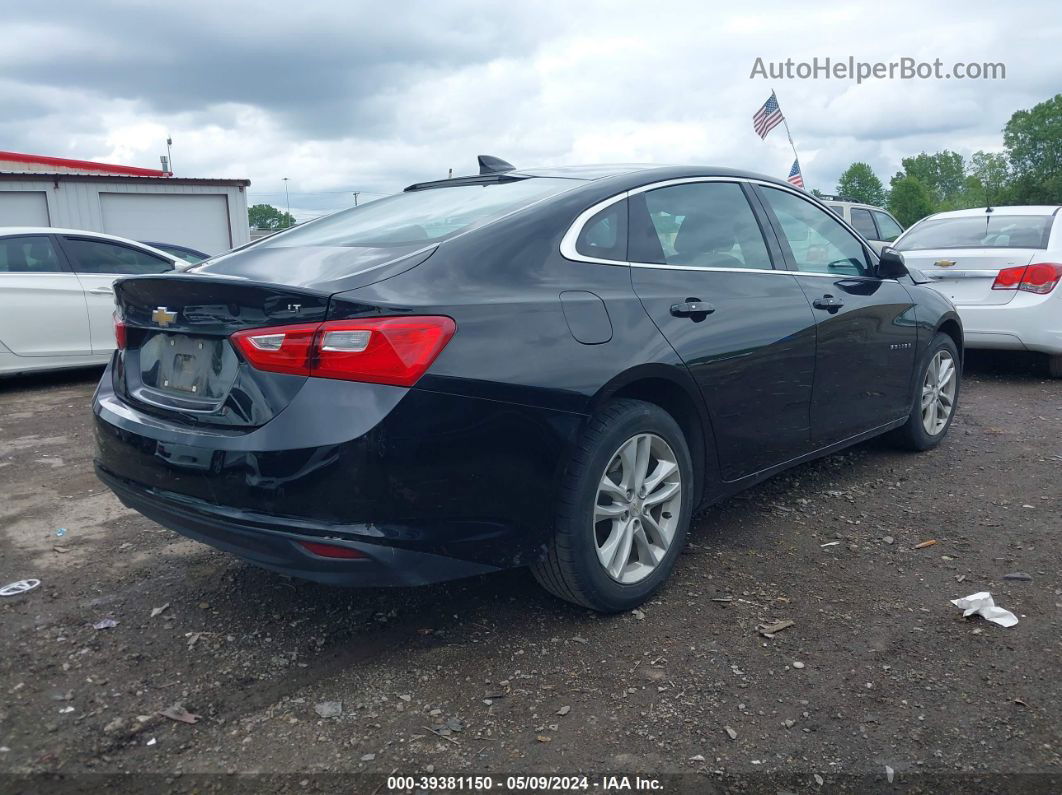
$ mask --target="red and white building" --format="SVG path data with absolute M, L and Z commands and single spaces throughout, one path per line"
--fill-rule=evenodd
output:
M 249 242 L 246 188 L 250 185 L 249 179 L 215 179 L 176 177 L 166 171 L 37 155 L 0 151 L 0 226 L 47 226 L 104 232 L 136 240 L 185 245 L 213 255 Z

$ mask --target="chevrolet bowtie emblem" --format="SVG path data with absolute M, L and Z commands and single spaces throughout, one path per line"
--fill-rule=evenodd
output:
M 956 260 L 942 260 L 935 261 L 934 266 L 946 268 L 956 265 Z
M 177 312 L 170 312 L 165 306 L 161 306 L 152 311 L 151 320 L 161 326 L 165 327 L 174 322 L 177 318 Z

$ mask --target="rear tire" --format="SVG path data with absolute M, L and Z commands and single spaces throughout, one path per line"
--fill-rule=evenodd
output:
M 1062 355 L 1049 355 L 1047 358 L 1048 373 L 1051 378 L 1062 378 Z
M 692 461 L 684 434 L 674 419 L 657 405 L 632 399 L 616 399 L 592 416 L 562 475 L 554 534 L 548 544 L 544 558 L 530 567 L 538 583 L 557 597 L 601 612 L 612 613 L 633 609 L 651 596 L 669 576 L 686 541 L 694 490 Z
M 951 337 L 943 333 L 937 333 L 931 342 L 921 360 L 910 412 L 907 422 L 892 433 L 892 439 L 902 448 L 915 451 L 924 451 L 936 447 L 947 434 L 958 407 L 961 379 L 961 365 L 957 347 Z M 942 376 L 942 366 L 946 371 Z

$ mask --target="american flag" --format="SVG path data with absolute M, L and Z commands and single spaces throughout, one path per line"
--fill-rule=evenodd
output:
M 787 178 L 787 182 L 797 187 L 802 189 L 804 188 L 804 184 L 798 160 L 794 160 L 791 170 Z
M 771 96 L 757 112 L 753 115 L 754 129 L 755 131 L 763 140 L 772 129 L 784 120 L 775 95 L 772 91 Z

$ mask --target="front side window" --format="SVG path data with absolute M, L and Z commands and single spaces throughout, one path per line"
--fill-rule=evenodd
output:
M 256 245 L 265 248 L 305 246 L 384 247 L 421 246 L 438 243 L 457 234 L 484 224 L 539 200 L 587 184 L 579 180 L 537 177 L 501 181 L 427 188 L 405 192 L 333 214 L 268 238 Z
M 58 255 L 50 238 L 43 235 L 24 236 L 0 238 L 0 272 L 23 273 L 53 273 L 62 271 Z
M 576 252 L 584 256 L 621 262 L 626 261 L 627 255 L 627 200 L 621 200 L 603 209 L 584 224 L 575 244 Z
M 924 220 L 910 230 L 897 247 L 901 251 L 947 248 L 1016 248 L 1043 249 L 1047 247 L 1053 216 L 1030 216 L 998 215 L 986 213 L 982 216 L 951 217 Z
M 698 182 L 659 188 L 639 195 L 631 206 L 630 259 L 635 262 L 685 267 L 769 269 L 773 267 L 759 225 L 739 184 L 726 182 Z
M 886 242 L 893 242 L 903 232 L 902 228 L 891 216 L 886 213 L 878 211 L 872 213 L 877 224 L 879 237 L 874 239 Z
M 146 274 L 167 272 L 173 270 L 173 264 L 166 260 L 138 249 L 106 241 L 67 237 L 63 239 L 65 248 L 73 261 L 75 272 L 90 274 Z
M 778 219 L 798 270 L 806 272 L 862 276 L 871 274 L 863 244 L 838 222 L 834 216 L 788 191 L 772 188 L 761 188 L 761 194 Z
M 871 215 L 868 210 L 859 208 L 851 208 L 851 225 L 860 235 L 869 240 L 877 240 L 877 232 Z

